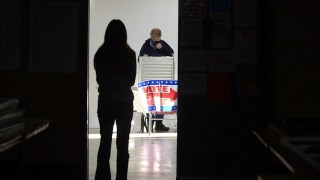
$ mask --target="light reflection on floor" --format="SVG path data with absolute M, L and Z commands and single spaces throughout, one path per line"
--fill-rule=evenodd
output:
M 177 133 L 137 133 L 135 134 L 130 134 L 129 147 L 129 151 L 130 157 L 128 173 L 128 179 L 133 180 L 176 180 L 176 147 Z M 96 156 L 99 145 L 100 135 L 96 132 L 89 134 L 89 180 L 93 180 L 96 166 Z M 113 140 L 112 148 L 112 152 L 110 160 L 111 170 L 114 180 L 114 177 L 116 170 L 116 149 L 115 140 Z M 116 138 L 116 132 L 113 136 L 113 138 Z
M 130 138 L 145 137 L 176 137 L 177 135 L 177 133 L 151 133 L 150 135 L 147 133 L 137 133 L 133 134 L 130 134 Z M 94 133 L 96 134 L 89 134 L 89 139 L 100 139 L 100 134 L 98 134 Z M 113 138 L 116 138 L 116 133 L 114 133 L 113 136 Z

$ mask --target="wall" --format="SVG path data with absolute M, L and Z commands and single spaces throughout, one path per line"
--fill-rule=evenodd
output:
M 105 30 L 109 22 L 113 19 L 119 19 L 123 21 L 127 29 L 128 39 L 128 43 L 138 56 L 141 47 L 145 40 L 149 38 L 150 30 L 155 27 L 162 29 L 162 39 L 166 41 L 173 49 L 175 53 L 176 67 L 177 69 L 178 25 L 178 0 L 164 0 L 160 1 L 152 0 L 106 0 L 90 0 L 90 15 L 89 50 L 89 128 L 98 128 L 99 126 L 96 113 L 97 105 L 97 86 L 95 72 L 93 66 L 93 57 L 98 48 L 103 42 Z M 137 92 L 135 92 L 135 100 L 134 102 L 135 110 L 139 111 L 143 111 L 140 102 L 139 97 Z
M 320 81 L 319 69 L 320 65 L 319 58 L 319 42 L 320 38 L 319 31 L 320 30 L 319 26 L 315 26 L 315 23 L 319 17 L 318 11 L 320 4 L 318 1 L 311 4 L 302 4 L 297 2 L 288 1 L 279 1 L 277 4 L 275 13 L 277 18 L 275 26 L 276 33 L 275 44 L 276 51 L 275 56 L 276 60 L 275 67 L 275 86 L 275 115 L 280 118 L 320 118 L 319 104 L 320 96 L 319 97 L 320 86 L 318 82 Z M 290 2 L 290 8 L 287 7 Z
M 199 0 L 197 1 L 179 1 L 179 68 L 178 72 L 179 80 L 179 98 L 177 150 L 177 180 L 194 179 L 255 179 L 257 171 L 261 170 L 262 163 L 266 163 L 262 158 L 260 145 L 253 135 L 252 130 L 263 125 L 264 112 L 263 107 L 264 88 L 265 84 L 262 80 L 266 74 L 262 74 L 263 70 L 261 57 L 260 38 L 260 27 L 263 21 L 259 21 L 262 5 L 260 1 L 254 0 L 233 1 L 225 0 Z M 194 36 L 187 35 L 192 33 Z
M 1 1 L 0 14 L 6 21 L 0 21 L 1 48 L 6 50 L 1 52 L 0 65 L 0 79 L 1 83 L 0 96 L 18 98 L 20 102 L 19 107 L 26 111 L 25 118 L 36 119 L 46 119 L 51 121 L 48 129 L 27 141 L 23 141 L 23 145 L 7 151 L 7 153 L 11 153 L 21 160 L 21 167 L 16 166 L 16 172 L 7 173 L 12 176 L 23 172 L 19 169 L 23 166 L 28 167 L 28 174 L 35 179 L 44 179 L 48 180 L 55 179 L 74 179 L 81 180 L 86 179 L 87 173 L 87 121 L 86 112 L 87 71 L 88 7 L 88 1 L 78 0 L 64 1 L 48 0 L 44 1 L 20 0 L 13 1 Z M 12 177 L 8 178 L 4 177 L 5 172 L 1 171 L 1 179 L 23 179 Z M 28 132 L 31 124 L 26 123 L 26 132 Z M 9 62 L 17 60 L 16 67 Z M 10 165 L 1 161 L 1 164 Z M 6 154 L 0 155 L 7 158 Z

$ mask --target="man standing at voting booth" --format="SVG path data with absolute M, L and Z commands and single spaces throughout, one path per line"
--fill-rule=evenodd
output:
M 168 43 L 161 39 L 161 30 L 158 28 L 153 28 L 150 33 L 150 38 L 146 40 L 142 46 L 140 51 L 139 56 L 152 56 L 156 57 L 167 56 L 173 56 L 174 51 L 173 50 Z M 162 120 L 155 120 L 153 122 L 155 121 L 155 131 L 169 131 L 169 127 L 167 127 L 163 124 Z M 153 113 L 152 118 L 156 118 L 163 119 L 164 115 L 165 114 L 158 114 L 154 115 Z

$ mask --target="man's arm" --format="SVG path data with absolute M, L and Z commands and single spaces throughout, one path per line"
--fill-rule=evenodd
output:
M 140 50 L 139 55 L 140 56 L 145 56 L 143 55 L 148 54 L 147 49 L 147 45 L 148 44 L 144 43 Z
M 172 48 L 170 47 L 168 43 L 167 43 L 163 40 L 161 40 L 162 47 L 161 50 L 162 54 L 164 54 L 166 56 L 172 56 L 174 52 Z

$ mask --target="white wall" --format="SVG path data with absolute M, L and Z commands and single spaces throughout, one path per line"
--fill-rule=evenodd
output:
M 162 31 L 162 39 L 166 41 L 174 50 L 175 54 L 176 70 L 177 68 L 178 40 L 178 0 L 99 0 L 90 0 L 90 23 L 89 46 L 89 128 L 99 128 L 96 111 L 97 111 L 97 100 L 98 94 L 96 88 L 97 86 L 95 72 L 93 66 L 93 57 L 99 46 L 103 43 L 105 30 L 109 22 L 113 19 L 119 19 L 124 22 L 127 29 L 128 39 L 128 43 L 138 56 L 141 47 L 145 40 L 149 38 L 150 30 L 153 28 L 160 28 Z M 135 105 L 135 110 L 143 112 L 143 109 L 140 102 L 140 98 L 137 92 L 134 92 L 135 96 L 134 107 Z

